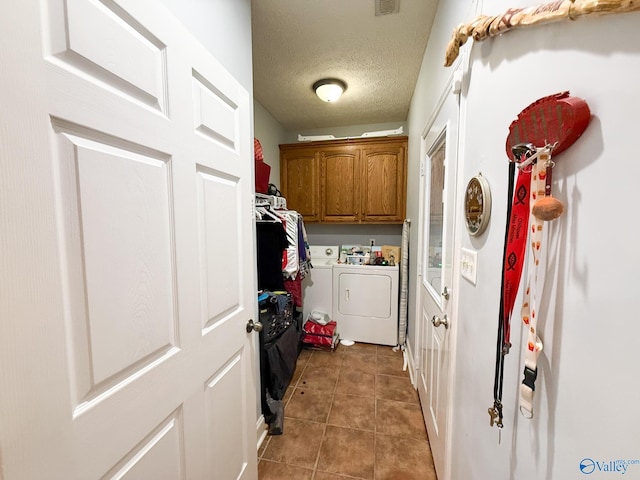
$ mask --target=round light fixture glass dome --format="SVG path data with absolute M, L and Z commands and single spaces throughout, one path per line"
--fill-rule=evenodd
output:
M 338 100 L 346 89 L 346 85 L 343 81 L 336 79 L 322 79 L 313 84 L 313 89 L 318 97 L 325 102 L 334 102 Z

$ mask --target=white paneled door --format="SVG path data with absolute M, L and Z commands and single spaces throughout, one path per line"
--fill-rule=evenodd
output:
M 418 338 L 418 390 L 437 474 L 439 479 L 446 480 L 450 478 L 451 451 L 452 389 L 454 375 L 455 319 L 454 251 L 455 247 L 456 180 L 458 149 L 459 99 L 451 83 L 423 139 L 425 161 L 421 167 L 423 173 L 421 185 L 421 244 L 422 248 L 420 266 Z
M 6 8 L 0 21 L 1 111 L 0 227 L 2 244 L 0 276 L 0 480 L 184 479 L 256 480 L 255 380 L 251 348 L 255 341 L 244 327 L 255 311 L 255 262 L 251 205 L 253 193 L 250 94 L 157 2 L 142 0 L 46 0 L 17 2 Z

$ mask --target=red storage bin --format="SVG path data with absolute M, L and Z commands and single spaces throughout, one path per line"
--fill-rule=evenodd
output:
M 254 137 L 254 148 L 255 170 L 255 192 L 260 193 L 267 194 L 271 167 L 264 162 L 263 151 L 260 143 L 258 139 Z
M 269 183 L 270 171 L 271 167 L 267 164 L 262 161 L 255 161 L 255 192 L 264 194 L 268 194 L 268 187 Z
M 337 324 L 335 321 L 331 321 L 324 325 L 319 324 L 309 319 L 304 326 L 303 344 L 320 347 L 328 347 L 332 346 Z

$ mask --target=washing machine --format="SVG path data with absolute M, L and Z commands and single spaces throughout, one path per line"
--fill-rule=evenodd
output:
M 303 296 L 303 319 L 306 320 L 311 312 L 314 311 L 325 313 L 331 318 L 333 307 L 333 277 L 332 272 L 333 266 L 337 263 L 339 256 L 339 246 L 335 245 L 310 245 L 309 247 L 311 258 L 311 263 L 313 267 L 310 272 L 302 281 Z
M 398 308 L 399 286 L 399 266 L 386 266 L 336 264 L 333 268 L 333 318 L 337 323 L 341 339 L 376 344 L 396 346 L 398 338 Z

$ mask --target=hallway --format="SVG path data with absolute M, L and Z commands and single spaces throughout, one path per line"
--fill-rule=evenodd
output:
M 340 346 L 333 352 L 303 350 L 299 357 L 295 374 L 285 396 L 284 435 L 267 437 L 259 449 L 259 480 L 321 480 L 370 479 L 435 480 L 436 475 L 417 393 L 411 385 L 408 372 L 402 370 L 403 362 L 402 353 L 393 351 L 391 347 L 366 344 L 356 344 L 350 347 Z

